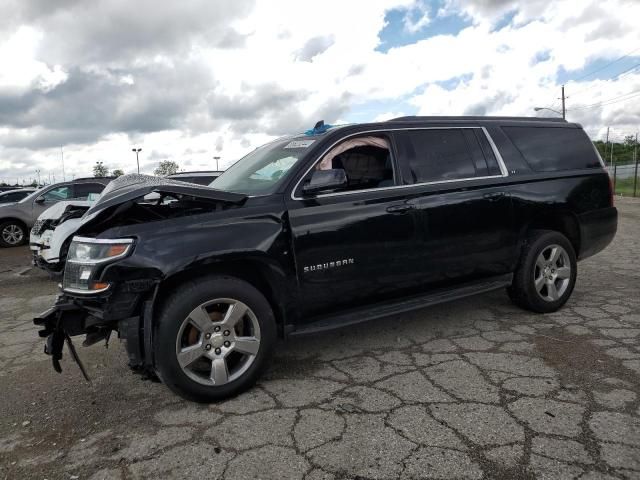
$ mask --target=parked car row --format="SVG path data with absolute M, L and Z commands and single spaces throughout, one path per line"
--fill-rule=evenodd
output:
M 59 371 L 63 345 L 73 336 L 84 335 L 86 345 L 108 339 L 114 330 L 124 340 L 131 368 L 156 376 L 175 392 L 194 401 L 213 401 L 232 396 L 253 385 L 267 366 L 278 338 L 313 333 L 502 288 L 518 306 L 540 313 L 557 311 L 570 297 L 577 277 L 577 262 L 604 249 L 614 237 L 618 222 L 610 180 L 598 153 L 580 125 L 552 119 L 492 117 L 404 117 L 385 122 L 331 127 L 320 122 L 308 132 L 275 140 L 251 152 L 208 186 L 142 175 L 128 175 L 113 180 L 79 220 L 76 232 L 69 246 L 61 293 L 53 307 L 35 319 L 55 367 Z
M 16 203 L 35 191 L 35 188 L 18 188 L 20 189 L 12 188 L 8 188 L 0 191 L 0 204 Z
M 81 222 L 81 218 L 94 202 L 98 199 L 105 184 L 88 194 L 86 199 L 79 197 L 72 200 L 67 200 L 56 202 L 41 214 L 32 226 L 29 243 L 33 256 L 33 264 L 53 275 L 61 274 L 64 269 L 68 249 L 74 234 Z M 210 183 L 222 173 L 217 171 L 201 171 L 197 172 L 182 172 L 167 176 L 185 182 L 206 185 Z M 150 195 L 145 199 L 148 203 L 159 199 L 159 195 Z

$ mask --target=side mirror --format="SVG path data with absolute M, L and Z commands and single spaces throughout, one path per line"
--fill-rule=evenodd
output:
M 35 202 L 40 204 L 45 202 L 45 198 L 44 195 L 39 195 L 35 200 Z
M 347 186 L 347 179 L 346 172 L 342 169 L 331 169 L 327 170 L 315 170 L 309 182 L 303 186 L 303 193 L 308 195 L 324 191 L 333 190 Z

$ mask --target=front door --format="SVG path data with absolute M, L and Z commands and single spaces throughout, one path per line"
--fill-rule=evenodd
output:
M 50 189 L 37 197 L 32 203 L 32 213 L 31 224 L 33 224 L 42 213 L 57 202 L 73 198 L 73 184 L 67 184 L 65 185 L 61 185 Z
M 311 168 L 344 168 L 350 184 L 342 190 L 312 195 L 303 195 L 300 183 L 288 201 L 289 218 L 295 256 L 302 318 L 309 320 L 314 316 L 375 301 L 381 301 L 416 280 L 416 232 L 412 205 L 407 200 L 404 189 L 395 187 L 394 165 L 389 141 L 387 151 L 380 147 L 360 146 L 343 151 L 330 162 L 326 161 Z M 376 158 L 367 159 L 365 155 L 372 155 Z

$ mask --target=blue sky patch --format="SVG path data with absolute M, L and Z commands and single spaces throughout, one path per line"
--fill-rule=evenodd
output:
M 572 70 L 568 71 L 562 66 L 558 69 L 557 78 L 558 83 L 565 84 L 571 80 L 588 81 L 599 79 L 609 79 L 627 70 L 640 63 L 640 56 L 631 56 L 616 62 L 609 66 L 606 65 L 610 63 L 616 58 L 611 58 L 605 59 L 601 58 L 587 63 L 584 67 L 578 70 Z M 595 72 L 583 78 L 580 78 L 591 72 Z
M 379 32 L 380 43 L 375 50 L 386 53 L 392 48 L 399 47 L 412 44 L 425 39 L 439 35 L 455 35 L 465 28 L 471 25 L 471 22 L 459 15 L 455 15 L 437 16 L 437 12 L 442 5 L 441 1 L 431 1 L 428 6 L 426 12 L 430 19 L 426 25 L 414 32 L 408 31 L 405 27 L 405 18 L 407 14 L 415 23 L 423 13 L 417 9 L 409 11 L 406 9 L 393 9 L 387 12 L 385 16 L 386 26 Z
M 462 83 L 470 81 L 473 77 L 473 73 L 468 73 L 460 76 L 453 77 L 443 81 L 433 82 L 437 85 L 448 91 L 453 91 Z

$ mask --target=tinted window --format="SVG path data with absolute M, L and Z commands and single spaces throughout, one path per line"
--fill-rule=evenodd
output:
M 26 197 L 30 192 L 26 191 L 28 192 L 15 192 L 9 193 L 2 195 L 0 195 L 0 203 L 3 203 L 16 202 Z
M 495 156 L 492 148 L 484 132 L 478 129 L 473 129 L 474 133 L 486 160 L 488 169 L 488 175 L 499 175 L 502 173 L 498 164 L 498 162 Z
M 401 160 L 405 179 L 410 183 L 418 183 L 468 178 L 486 175 L 487 171 L 486 161 L 480 156 L 479 147 L 476 140 L 462 129 L 429 129 L 425 130 L 407 131 L 397 133 L 399 155 Z M 470 141 L 474 141 L 476 146 L 472 150 L 469 145 Z
M 504 131 L 521 153 L 531 168 L 536 171 L 553 171 L 592 168 L 596 168 L 601 166 L 592 143 L 582 129 L 576 128 L 546 127 L 503 127 Z
M 202 176 L 180 177 L 171 177 L 171 179 L 189 183 L 192 183 L 200 185 L 208 185 L 217 177 L 212 175 L 210 176 Z
M 88 183 L 84 184 L 77 184 L 74 186 L 75 190 L 74 194 L 74 198 L 86 200 L 90 194 L 100 194 L 105 187 L 104 185 L 95 183 Z

